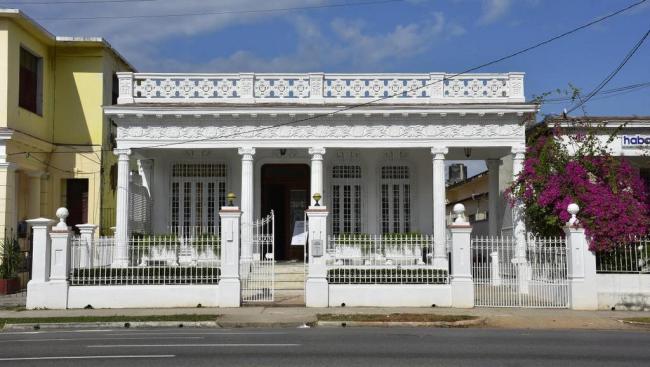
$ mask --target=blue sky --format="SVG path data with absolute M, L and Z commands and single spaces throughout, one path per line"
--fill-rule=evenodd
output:
M 638 0 L 410 0 L 380 4 L 272 13 L 248 13 L 160 18 L 64 20 L 50 18 L 123 15 L 198 13 L 312 6 L 359 2 L 368 0 L 201 0 L 157 0 L 88 4 L 26 5 L 37 0 L 14 1 L 0 0 L 0 6 L 19 7 L 57 35 L 103 36 L 142 71 L 195 71 L 210 72 L 235 71 L 405 72 L 458 71 L 494 59 L 630 4 Z M 570 82 L 587 92 L 609 73 L 650 26 L 650 1 L 634 9 L 598 25 L 529 53 L 482 70 L 495 72 L 526 71 L 526 97 L 566 86 Z M 589 115 L 650 115 L 650 87 L 612 97 L 598 98 L 585 107 Z M 648 41 L 605 89 L 650 81 L 650 41 Z M 543 113 L 558 113 L 571 103 L 545 105 Z
M 365 0 L 184 0 L 150 0 L 125 3 L 26 5 L 37 0 L 14 1 L 0 0 L 0 6 L 19 7 L 57 35 L 101 36 L 107 39 L 141 71 L 186 71 L 205 72 L 252 71 L 399 72 L 460 71 L 502 56 L 592 20 L 637 1 L 633 0 L 408 0 L 380 4 L 284 12 L 248 13 L 157 18 L 74 20 L 60 20 L 64 17 L 113 16 L 150 14 L 207 13 L 217 11 L 241 11 L 360 2 Z M 570 82 L 588 92 L 612 70 L 650 26 L 650 1 L 605 22 L 523 55 L 482 70 L 488 72 L 522 71 L 526 73 L 525 87 L 527 97 L 565 87 Z M 650 87 L 606 98 L 598 97 L 586 105 L 588 115 L 650 115 Z M 650 81 L 650 40 L 649 40 L 605 89 Z M 571 102 L 544 105 L 543 113 L 560 113 Z

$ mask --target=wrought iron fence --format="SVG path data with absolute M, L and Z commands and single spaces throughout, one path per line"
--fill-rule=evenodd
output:
M 71 285 L 134 285 L 157 284 L 217 284 L 220 277 L 220 256 L 221 250 L 220 239 L 217 235 L 204 234 L 186 238 L 173 235 L 149 235 L 130 239 L 126 247 L 128 259 L 121 261 L 119 254 L 120 246 L 113 237 L 103 237 L 91 239 L 76 237 L 72 240 L 71 253 L 71 268 L 69 276 Z
M 477 236 L 471 238 L 472 266 L 472 274 L 475 287 L 475 306 L 498 307 L 561 308 L 566 308 L 568 304 L 568 295 L 566 241 L 564 237 L 555 237 L 541 238 L 530 237 L 520 244 L 512 236 Z
M 328 283 L 333 284 L 448 284 L 448 269 L 438 269 L 433 267 L 433 236 L 418 234 L 384 234 L 380 235 L 358 234 L 344 234 L 333 236 L 329 236 L 326 250 L 328 273 Z
M 610 251 L 604 251 L 596 252 L 597 273 L 650 273 L 650 237 L 636 238 L 628 244 L 615 248 Z

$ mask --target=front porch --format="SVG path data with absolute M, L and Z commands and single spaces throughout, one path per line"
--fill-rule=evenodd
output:
M 219 233 L 219 209 L 227 204 L 227 194 L 233 192 L 239 197 L 234 201 L 243 211 L 243 224 L 275 212 L 275 260 L 304 260 L 303 242 L 293 236 L 303 227 L 305 208 L 316 203 L 311 197 L 318 192 L 323 196 L 319 203 L 331 212 L 326 235 L 335 238 L 347 236 L 351 238 L 384 234 L 403 235 L 431 235 L 436 238 L 434 218 L 438 218 L 441 230 L 437 239 L 445 242 L 447 225 L 452 213 L 446 211 L 444 160 L 467 159 L 466 152 L 470 148 L 471 158 L 495 161 L 511 153 L 511 146 L 488 147 L 414 148 L 228 148 L 214 149 L 134 148 L 120 154 L 127 157 L 129 178 L 128 193 L 128 236 L 157 235 L 175 235 L 181 237 L 203 237 Z M 492 185 L 490 208 L 503 205 L 498 186 Z M 490 228 L 502 228 L 511 222 L 492 214 Z M 489 173 L 498 177 L 500 172 L 497 168 Z M 502 169 L 501 175 L 508 174 L 510 170 Z

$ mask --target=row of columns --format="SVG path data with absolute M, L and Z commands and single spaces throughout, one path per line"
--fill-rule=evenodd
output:
M 449 148 L 445 146 L 436 146 L 431 148 L 433 172 L 433 204 L 434 266 L 441 268 L 447 268 L 446 247 L 446 199 L 445 158 Z M 242 247 L 241 254 L 243 259 L 250 259 L 254 255 L 251 241 L 252 235 L 248 229 L 253 221 L 254 209 L 254 156 L 256 152 L 255 147 L 239 147 L 238 152 L 241 157 L 241 188 L 240 197 L 242 216 L 241 221 L 243 225 L 241 236 Z M 128 263 L 128 256 L 126 244 L 128 240 L 129 174 L 129 158 L 131 153 L 131 149 L 115 149 L 115 153 L 118 157 L 117 212 L 115 237 L 117 242 L 124 244 L 122 251 L 118 251 L 116 258 L 117 264 Z M 499 181 L 499 159 L 487 160 L 489 175 L 489 229 L 490 235 L 498 235 Z M 312 196 L 316 193 L 323 193 L 323 157 L 327 150 L 322 147 L 313 147 L 308 150 L 311 160 L 311 207 L 316 204 Z M 519 243 L 524 243 L 525 237 L 525 229 L 521 204 L 516 204 L 513 210 L 513 234 Z M 523 145 L 512 148 L 513 162 L 513 180 L 523 168 L 523 162 L 525 149 Z

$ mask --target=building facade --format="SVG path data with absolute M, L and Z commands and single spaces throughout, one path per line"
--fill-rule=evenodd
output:
M 117 126 L 118 185 L 116 241 L 124 241 L 136 232 L 166 233 L 218 227 L 218 210 L 225 202 L 227 192 L 234 192 L 242 209 L 242 223 L 246 224 L 274 210 L 276 259 L 303 259 L 302 249 L 290 245 L 296 222 L 302 221 L 306 207 L 315 204 L 313 193 L 322 194 L 320 202 L 330 210 L 328 234 L 426 233 L 434 236 L 440 260 L 446 237 L 445 160 L 478 159 L 494 162 L 496 169 L 504 158 L 511 166 L 508 181 L 520 170 L 525 148 L 525 125 L 534 118 L 537 107 L 524 101 L 523 73 L 452 75 L 441 73 L 416 74 L 165 74 L 119 73 L 119 104 L 106 107 L 104 112 Z M 491 218 L 493 230 L 513 230 L 510 211 L 501 218 Z M 251 251 L 242 231 L 242 257 Z M 522 235 L 524 222 L 515 220 Z
M 110 218 L 106 227 L 111 227 L 114 215 L 115 189 L 113 184 L 116 168 L 111 169 L 116 160 L 111 151 L 114 130 L 103 114 L 102 106 L 117 102 L 116 72 L 134 70 L 107 42 L 100 38 L 57 37 L 51 34 L 19 10 L 6 9 L 0 11 L 0 230 L 17 231 L 20 237 L 27 237 L 25 220 L 53 213 L 58 206 L 70 207 L 70 224 L 107 222 L 101 216 Z

